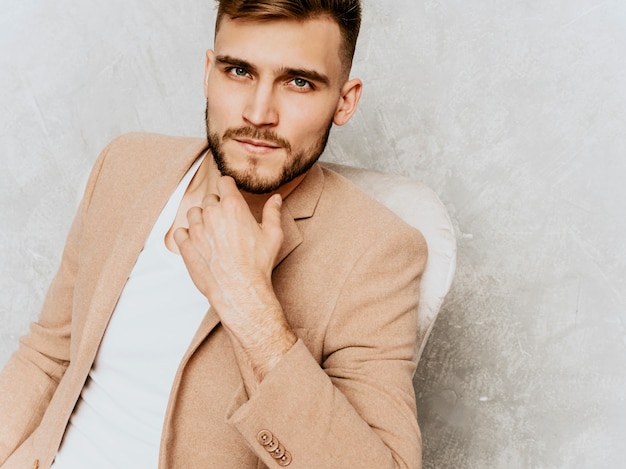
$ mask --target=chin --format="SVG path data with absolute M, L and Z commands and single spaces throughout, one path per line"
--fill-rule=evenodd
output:
M 275 191 L 287 182 L 281 178 L 281 171 L 272 172 L 260 171 L 258 167 L 250 166 L 243 170 L 239 170 L 225 166 L 222 175 L 231 176 L 235 181 L 238 188 L 243 191 L 254 194 L 267 194 Z

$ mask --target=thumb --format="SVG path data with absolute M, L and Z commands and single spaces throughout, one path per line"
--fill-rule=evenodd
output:
M 267 200 L 264 206 L 262 216 L 262 220 L 261 224 L 264 229 L 280 229 L 281 225 L 281 218 L 282 198 L 279 194 L 275 194 Z

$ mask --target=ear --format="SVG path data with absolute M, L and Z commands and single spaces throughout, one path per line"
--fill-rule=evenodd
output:
M 348 81 L 343 85 L 337 108 L 334 115 L 333 121 L 335 125 L 342 126 L 348 122 L 355 112 L 361 95 L 362 87 L 362 83 L 360 79 L 353 79 Z
M 205 63 L 204 82 L 204 94 L 208 99 L 208 88 L 209 76 L 214 64 L 214 60 L 215 56 L 213 50 L 208 49 L 206 53 Z

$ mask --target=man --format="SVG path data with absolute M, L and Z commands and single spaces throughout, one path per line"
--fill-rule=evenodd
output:
M 313 468 L 364 468 L 421 467 L 421 446 L 412 383 L 415 367 L 418 285 L 426 257 L 424 238 L 339 176 L 314 164 L 324 149 L 332 124 L 343 125 L 354 115 L 361 91 L 361 81 L 348 78 L 361 17 L 359 0 L 222 0 L 219 4 L 214 50 L 207 51 L 205 77 L 207 141 L 151 135 L 126 135 L 109 144 L 96 163 L 66 245 L 60 269 L 49 290 L 41 315 L 0 376 L 0 467 L 6 469 L 30 467 L 62 469 L 80 467 L 245 468 L 274 467 Z

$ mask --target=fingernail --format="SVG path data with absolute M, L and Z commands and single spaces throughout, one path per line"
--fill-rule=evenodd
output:
M 274 201 L 278 207 L 281 207 L 282 205 L 282 198 L 280 194 L 276 194 L 275 196 L 274 194 Z

